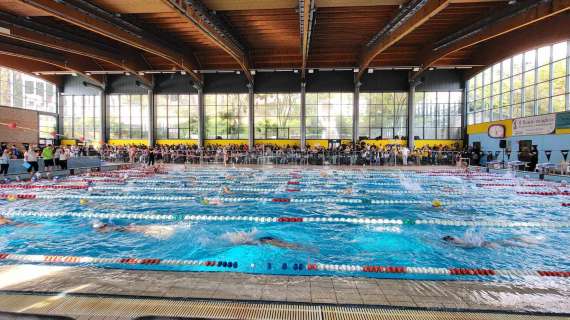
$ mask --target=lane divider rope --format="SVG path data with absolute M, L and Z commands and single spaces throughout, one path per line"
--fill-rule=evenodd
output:
M 512 269 L 498 270 L 478 268 L 446 268 L 391 266 L 333 264 L 309 263 L 306 267 L 307 271 L 353 272 L 399 274 L 419 274 L 465 276 L 508 276 L 523 277 L 527 276 L 550 277 L 570 277 L 570 271 L 527 270 L 519 269 Z M 238 268 L 238 262 L 233 262 L 209 260 L 186 260 L 170 259 L 148 258 L 135 258 L 131 257 L 121 258 L 106 258 L 82 256 L 48 255 L 32 255 L 22 254 L 0 253 L 0 260 L 5 260 L 22 262 L 43 263 L 72 264 L 113 264 L 136 265 L 204 266 L 208 267 L 229 268 Z M 303 263 L 294 265 L 293 269 L 297 271 L 305 270 Z M 288 265 L 284 262 L 281 269 L 286 270 Z M 256 265 L 249 265 L 253 269 Z M 267 267 L 270 268 L 269 262 Z
M 434 219 L 396 219 L 374 218 L 319 217 L 272 217 L 250 216 L 194 215 L 163 214 L 157 213 L 98 213 L 76 212 L 39 212 L 17 211 L 8 211 L 1 214 L 7 217 L 38 217 L 42 218 L 63 217 L 71 217 L 95 219 L 129 219 L 163 221 L 186 221 L 190 222 L 209 221 L 245 221 L 261 223 L 341 223 L 370 225 L 436 225 L 445 226 L 478 227 L 523 228 L 570 228 L 570 221 L 531 221 L 527 222 L 521 221 L 487 220 L 474 220 L 470 221 L 464 220 Z

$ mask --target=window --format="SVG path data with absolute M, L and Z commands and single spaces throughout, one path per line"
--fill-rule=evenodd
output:
M 205 116 L 206 139 L 248 139 L 248 121 L 249 111 L 248 94 L 204 94 Z
M 149 106 L 148 95 L 113 94 L 108 96 L 109 110 L 109 139 L 146 139 L 148 136 L 148 108 Z
M 568 41 L 567 41 L 531 50 L 514 56 L 496 64 L 476 75 L 467 82 L 467 112 L 468 124 L 473 124 L 490 121 L 523 117 L 570 110 L 568 85 L 569 77 L 568 67 L 569 59 Z M 492 88 L 491 108 L 487 108 L 485 103 L 479 97 L 478 92 L 486 90 L 484 84 L 479 79 L 483 78 L 492 73 L 491 77 L 494 84 Z M 495 82 L 499 77 L 501 82 Z
M 15 107 L 28 109 L 43 112 L 56 113 L 56 87 L 52 84 L 40 79 L 6 68 L 0 67 L 0 105 L 10 107 Z
M 359 95 L 359 136 L 366 136 L 371 139 L 379 138 L 384 139 L 397 139 L 407 136 L 407 92 L 362 93 L 362 91 Z
M 271 93 L 267 94 L 255 94 L 255 108 L 254 112 L 255 120 L 255 139 L 300 139 L 300 115 L 301 117 L 300 97 L 300 93 Z
M 335 92 L 331 93 L 306 93 L 306 139 L 352 139 L 353 100 L 353 93 L 346 93 Z
M 63 134 L 65 138 L 72 139 L 83 139 L 87 141 L 93 141 L 98 142 L 101 138 L 100 134 L 101 120 L 101 111 L 100 96 L 96 95 L 71 95 L 63 97 Z
M 39 115 L 39 137 L 40 141 L 43 140 L 51 140 L 55 139 L 55 135 L 53 134 L 57 132 L 57 120 L 55 116 L 47 115 Z
M 414 98 L 415 107 L 414 112 L 414 127 L 413 134 L 421 139 L 436 139 L 440 140 L 455 139 L 461 139 L 461 110 L 462 92 L 416 92 Z
M 198 139 L 199 131 L 199 98 L 197 94 L 187 95 L 189 94 L 173 94 L 169 95 L 156 95 L 156 139 Z

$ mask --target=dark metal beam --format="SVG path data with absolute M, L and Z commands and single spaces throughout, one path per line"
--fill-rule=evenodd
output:
M 161 57 L 171 62 L 179 67 L 190 75 L 197 84 L 202 85 L 203 81 L 201 75 L 197 74 L 194 70 L 198 69 L 198 63 L 192 55 L 182 53 L 163 44 L 159 41 L 150 37 L 142 30 L 128 24 L 127 22 L 119 23 L 117 18 L 112 18 L 112 14 L 106 12 L 101 9 L 95 9 L 93 5 L 81 0 L 75 1 L 77 3 L 82 3 L 81 8 L 68 2 L 49 0 L 15 0 L 18 2 L 31 6 L 57 18 L 84 29 L 101 35 L 144 51 Z
M 413 75 L 411 79 L 416 79 L 432 66 L 439 60 L 451 54 L 460 50 L 489 40 L 519 29 L 542 20 L 564 12 L 570 9 L 570 0 L 532 0 L 516 4 L 506 8 L 471 25 L 435 43 L 422 51 L 420 57 L 420 70 Z
M 314 12 L 315 0 L 299 0 L 299 13 L 300 23 L 301 45 L 302 60 L 301 75 L 301 81 L 305 82 L 306 74 L 306 69 L 308 58 L 310 46 L 311 36 L 312 30 L 314 23 Z
M 236 40 L 227 29 L 215 16 L 210 14 L 207 8 L 198 0 L 162 0 L 163 3 L 169 6 L 172 10 L 192 24 L 199 31 L 227 53 L 238 63 L 250 83 L 253 83 L 253 77 L 250 71 L 251 66 L 248 55 L 243 45 Z
M 137 71 L 146 70 L 147 67 L 142 58 L 135 55 L 123 56 L 114 53 L 110 51 L 100 49 L 94 46 L 87 45 L 76 41 L 66 39 L 65 36 L 48 33 L 44 31 L 46 28 L 40 24 L 34 22 L 30 22 L 8 14 L 0 12 L 0 27 L 5 28 L 8 32 L 1 32 L 0 36 L 6 37 L 41 46 L 95 59 L 112 64 L 126 72 L 131 73 L 141 81 L 148 85 L 152 85 L 152 78 L 148 75 L 139 75 Z
M 55 66 L 64 70 L 72 72 L 82 76 L 91 81 L 102 88 L 104 85 L 103 81 L 99 78 L 97 76 L 84 74 L 83 70 L 87 69 L 89 66 L 84 65 L 82 61 L 78 61 L 74 57 L 64 54 L 62 55 L 29 48 L 7 43 L 0 42 L 0 53 L 3 54 L 36 61 Z
M 402 8 L 394 18 L 370 40 L 363 50 L 360 55 L 359 70 L 354 81 L 359 81 L 375 57 L 393 45 L 407 35 L 422 25 L 449 5 L 450 0 L 413 0 Z

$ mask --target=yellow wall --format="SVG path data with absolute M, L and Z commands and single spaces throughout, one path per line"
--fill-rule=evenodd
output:
M 109 140 L 108 143 L 110 145 L 119 146 L 138 145 L 147 145 L 148 147 L 148 140 L 144 140 L 140 139 L 142 140 Z
M 441 146 L 439 145 L 450 147 L 454 147 L 454 145 L 458 143 L 460 148 L 462 147 L 463 141 L 461 140 L 415 140 L 414 143 L 414 147 L 417 148 L 421 148 L 425 146 L 432 147 L 437 146 Z
M 407 140 L 395 140 L 389 139 L 387 140 L 363 140 L 365 143 L 379 147 L 383 147 L 387 145 L 395 145 L 393 144 L 400 145 L 405 145 L 407 142 Z
M 60 142 L 61 145 L 69 146 L 76 145 L 76 140 L 68 139 L 62 139 Z
M 212 139 L 214 140 L 205 140 L 205 144 L 206 146 L 211 145 L 219 145 L 223 146 L 232 145 L 237 145 L 248 144 L 248 140 L 247 139 L 235 140 L 218 140 Z
M 177 145 L 181 144 L 190 145 L 196 145 L 198 144 L 198 140 L 189 139 L 187 140 L 156 140 L 156 144 L 161 145 Z
M 505 126 L 505 133 L 506 137 L 508 137 L 512 136 L 512 119 L 508 119 L 510 120 L 504 120 L 482 123 L 478 124 L 470 125 L 467 126 L 467 134 L 474 134 L 487 133 L 488 131 L 489 126 L 493 125 L 494 124 L 501 124 Z
M 306 143 L 309 147 L 314 147 L 321 146 L 327 148 L 329 140 L 325 139 L 308 139 L 307 138 Z M 353 140 L 347 139 L 343 139 L 342 141 L 341 139 L 341 144 L 346 144 L 351 142 Z
M 285 147 L 288 145 L 291 146 L 299 146 L 300 144 L 300 140 L 290 139 L 281 139 L 277 140 L 269 139 L 256 139 L 255 142 L 257 144 L 267 144 L 280 146 Z

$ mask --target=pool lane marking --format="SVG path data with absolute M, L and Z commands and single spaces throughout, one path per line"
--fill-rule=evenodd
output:
M 246 221 L 258 223 L 342 223 L 372 225 L 434 225 L 449 226 L 472 227 L 528 228 L 570 228 L 570 221 L 521 222 L 500 220 L 488 221 L 466 221 L 442 219 L 395 219 L 373 218 L 315 217 L 271 217 L 249 216 L 230 216 L 208 215 L 181 215 L 150 213 L 141 214 L 121 213 L 96 213 L 74 212 L 37 212 L 15 211 L 7 211 L 0 214 L 9 217 L 39 217 L 43 218 L 54 217 L 73 217 L 95 219 L 129 219 L 163 221 L 184 221 L 189 222 L 196 221 Z
M 394 266 L 331 264 L 310 263 L 306 267 L 306 271 L 354 272 L 397 274 L 419 274 L 442 275 L 465 276 L 517 276 L 562 277 L 566 278 L 570 276 L 570 271 L 534 270 L 513 269 L 499 270 L 480 268 L 444 268 Z M 30 255 L 22 254 L 0 253 L 0 260 L 5 260 L 23 262 L 69 264 L 114 264 L 137 265 L 161 265 L 202 266 L 223 269 L 233 268 L 234 269 L 238 267 L 238 262 L 217 261 L 213 260 L 184 260 L 149 258 L 135 258 L 131 257 L 117 258 L 106 258 L 82 256 L 47 255 Z M 298 272 L 305 270 L 304 264 L 293 264 L 294 270 Z M 287 264 L 283 264 L 284 270 L 287 269 Z M 254 265 L 249 265 L 252 270 Z

